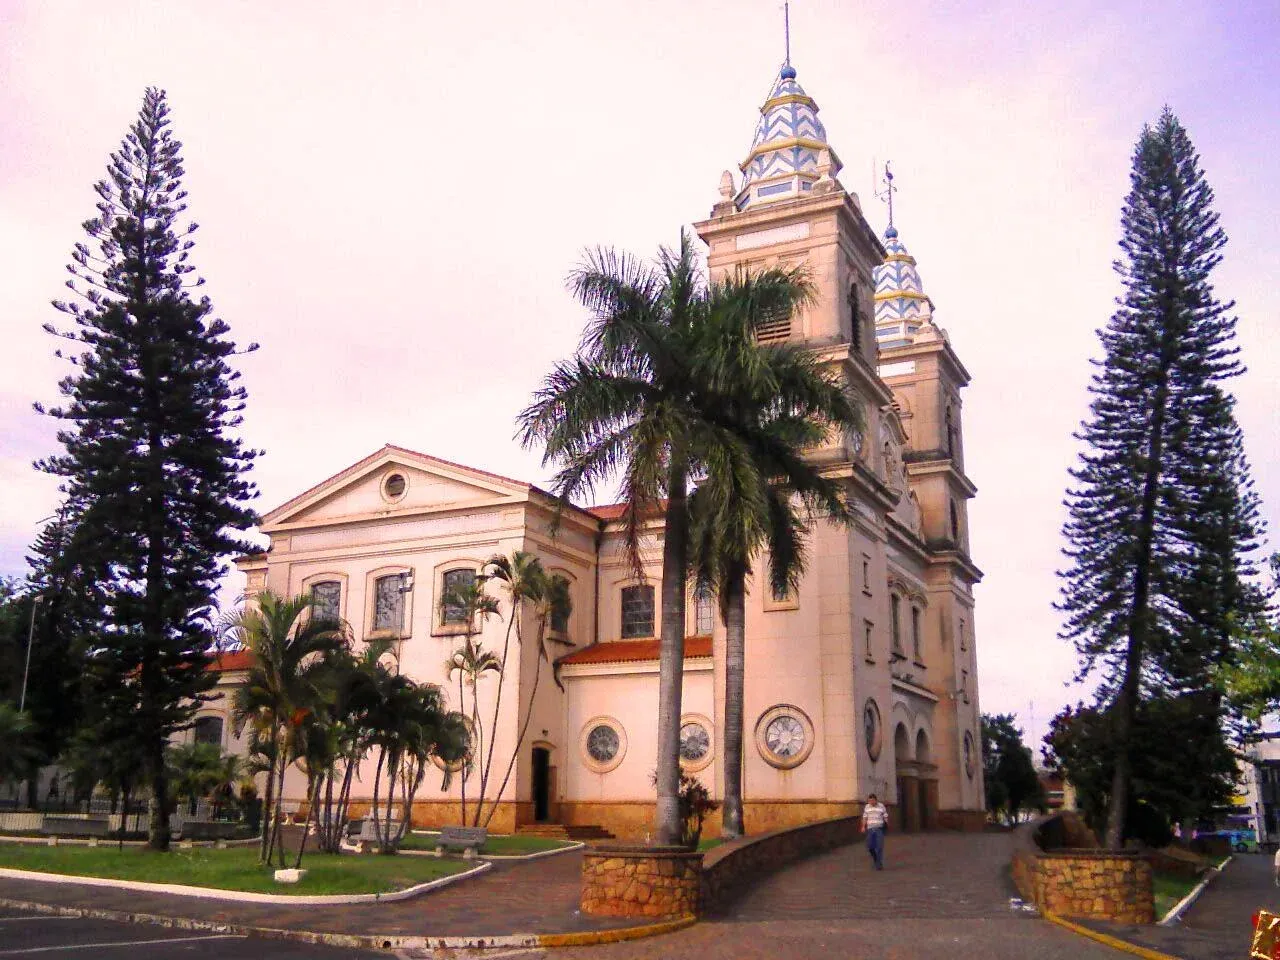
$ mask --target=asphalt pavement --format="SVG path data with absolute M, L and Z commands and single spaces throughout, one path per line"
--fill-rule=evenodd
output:
M 165 960 L 170 957 L 197 960 L 246 960 L 250 958 L 268 960 L 360 960 L 377 957 L 387 960 L 388 954 L 373 951 L 339 948 L 229 934 L 91 919 L 60 917 L 0 908 L 0 958 L 29 958 L 41 960 Z

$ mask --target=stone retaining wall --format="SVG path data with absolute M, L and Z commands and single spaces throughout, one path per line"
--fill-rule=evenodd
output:
M 856 841 L 860 834 L 860 815 L 835 818 L 751 837 L 711 850 L 708 854 L 702 876 L 702 910 L 710 912 L 727 904 L 753 881 L 804 857 Z
M 1112 920 L 1130 923 L 1154 923 L 1154 901 L 1151 863 L 1142 853 L 1102 850 L 1095 847 L 1073 847 L 1069 844 L 1093 841 L 1092 835 L 1075 814 L 1059 814 L 1019 829 L 1018 843 L 1011 864 L 1013 880 L 1022 898 L 1042 911 L 1065 917 Z
M 859 836 L 859 816 L 847 816 L 829 819 L 733 841 L 710 851 L 706 856 L 681 849 L 612 845 L 589 848 L 584 855 L 581 908 L 585 914 L 632 917 L 703 915 L 726 905 L 752 882 L 799 859 L 856 841 Z
M 582 879 L 581 908 L 584 913 L 610 916 L 655 918 L 699 915 L 702 908 L 701 891 L 703 854 L 679 848 L 616 846 L 589 847 L 584 855 Z

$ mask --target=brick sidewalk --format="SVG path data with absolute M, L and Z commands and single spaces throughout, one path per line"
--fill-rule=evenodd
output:
M 1117 952 L 1031 916 L 1011 912 L 1008 899 L 1015 894 L 1007 873 L 1012 841 L 1008 834 L 951 834 L 889 835 L 884 872 L 873 871 L 862 845 L 841 848 L 801 862 L 762 881 L 719 918 L 670 935 L 650 940 L 553 952 L 555 960 L 824 960 L 835 957 L 855 957 L 864 960 L 917 960 L 924 957 L 969 957 L 994 960 L 1116 960 Z
M 405 901 L 331 906 L 282 905 L 228 902 L 100 887 L 26 881 L 0 878 L 0 897 L 49 904 L 162 915 L 269 928 L 357 934 L 384 934 L 414 936 L 496 936 L 520 933 L 548 933 L 595 930 L 634 925 L 634 920 L 585 917 L 578 912 L 582 853 L 577 851 L 521 863 L 497 862 L 484 874 Z

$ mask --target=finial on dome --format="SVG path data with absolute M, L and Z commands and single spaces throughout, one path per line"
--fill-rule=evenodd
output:
M 780 75 L 782 79 L 787 80 L 795 79 L 797 75 L 797 72 L 793 66 L 788 63 L 781 68 Z
M 897 228 L 891 223 L 886 229 L 884 233 L 884 238 L 889 240 L 896 239 L 898 236 Z

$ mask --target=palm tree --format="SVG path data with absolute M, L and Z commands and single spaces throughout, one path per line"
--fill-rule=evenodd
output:
M 467 807 L 466 786 L 472 763 L 483 754 L 483 741 L 484 733 L 478 705 L 478 684 L 485 674 L 493 672 L 501 673 L 501 663 L 494 653 L 485 650 L 478 637 L 482 630 L 484 621 L 500 612 L 497 601 L 485 592 L 483 579 L 460 585 L 446 591 L 440 600 L 440 610 L 459 608 L 465 613 L 465 631 L 462 644 L 445 662 L 446 680 L 457 674 L 459 702 L 459 712 L 468 717 L 470 749 L 466 753 L 461 770 L 461 821 L 464 826 L 467 821 Z M 472 692 L 471 714 L 467 714 L 465 691 L 468 687 Z
M 744 704 L 746 580 L 754 559 L 766 545 L 769 556 L 768 589 L 780 595 L 797 590 L 804 569 L 809 520 L 819 515 L 844 524 L 852 520 L 843 481 L 829 476 L 803 455 L 832 433 L 862 430 L 861 408 L 837 380 L 823 371 L 811 353 L 792 345 L 760 345 L 755 337 L 758 327 L 788 314 L 809 296 L 808 283 L 795 271 L 773 269 L 752 275 L 741 272 L 721 283 L 721 296 L 704 324 L 714 388 L 721 401 L 721 417 L 729 434 L 714 455 L 705 460 L 705 471 L 691 500 L 691 537 L 694 568 L 700 585 L 717 590 L 726 631 L 723 834 L 734 838 L 743 832 L 741 777 Z
M 557 365 L 519 419 L 524 443 L 544 442 L 546 460 L 561 464 L 552 486 L 563 500 L 589 496 L 598 485 L 620 475 L 626 548 L 638 573 L 643 521 L 660 513 L 664 515 L 657 762 L 657 843 L 678 844 L 681 836 L 679 747 L 689 535 L 688 488 L 691 480 L 730 468 L 754 477 L 757 460 L 747 449 L 762 440 L 742 434 L 749 420 L 731 415 L 728 408 L 746 401 L 735 378 L 760 379 L 765 357 L 752 336 L 722 337 L 733 325 L 752 334 L 759 324 L 786 317 L 812 297 L 811 288 L 798 271 L 769 270 L 707 285 L 695 261 L 691 238 L 683 234 L 679 251 L 662 250 L 656 269 L 609 251 L 594 252 L 570 277 L 571 289 L 593 314 L 575 359 Z M 760 483 L 751 480 L 737 485 L 761 498 Z
M 573 610 L 568 579 L 559 574 L 547 575 L 543 572 L 539 582 L 530 592 L 529 599 L 533 601 L 537 631 L 536 635 L 537 657 L 528 700 L 516 743 L 513 748 L 502 782 L 497 791 L 484 824 L 488 825 L 497 809 L 498 803 L 509 781 L 530 725 L 542 663 L 551 660 L 550 644 L 571 646 L 569 641 L 554 636 L 550 626 L 556 622 L 566 620 Z
M 175 797 L 187 797 L 189 814 L 195 814 L 198 801 L 213 791 L 219 784 L 222 765 L 220 748 L 216 744 L 192 742 L 170 747 L 167 752 L 167 773 Z
M 265 590 L 255 598 L 253 606 L 242 609 L 225 623 L 224 630 L 253 654 L 254 662 L 246 681 L 232 696 L 232 717 L 238 734 L 251 720 L 265 735 L 271 744 L 268 784 L 274 803 L 268 829 L 264 826 L 261 853 L 262 863 L 268 863 L 280 837 L 282 793 L 287 766 L 301 754 L 303 724 L 324 698 L 324 658 L 346 648 L 349 639 L 340 624 L 312 616 L 313 602 L 309 595 L 286 598 Z M 282 848 L 279 865 L 284 866 Z
M 509 556 L 495 555 L 487 562 L 481 582 L 495 581 L 503 586 L 511 607 L 498 668 L 498 680 L 487 751 L 480 768 L 479 791 L 473 822 L 478 826 L 484 806 L 496 741 L 503 690 L 507 669 L 511 638 L 514 632 L 517 652 L 523 651 L 522 614 L 525 603 L 537 601 L 544 591 L 547 577 L 539 559 L 531 552 L 516 550 Z M 493 810 L 496 810 L 501 791 L 493 802 Z
M 408 827 L 416 794 L 434 755 L 439 756 L 445 764 L 445 786 L 447 790 L 450 764 L 465 755 L 467 744 L 462 716 L 446 712 L 442 690 L 433 684 L 418 684 L 403 675 L 387 673 L 380 678 L 377 704 L 371 712 L 372 741 L 379 749 L 373 792 L 373 815 L 380 853 L 394 854 Z M 393 805 L 398 803 L 402 813 L 398 825 L 393 823 Z M 381 802 L 381 790 L 385 774 L 386 804 Z
M 575 359 L 557 364 L 519 420 L 523 444 L 544 443 L 544 461 L 560 464 L 552 486 L 562 501 L 589 497 L 597 487 L 620 475 L 625 543 L 634 570 L 642 575 L 640 548 L 644 522 L 661 513 L 665 522 L 662 562 L 656 823 L 658 844 L 677 844 L 680 834 L 678 749 L 682 691 L 687 560 L 687 488 L 705 432 L 706 411 L 695 365 L 697 328 L 706 311 L 708 291 L 689 235 L 682 232 L 679 250 L 661 249 L 656 267 L 607 249 L 595 250 L 569 277 L 571 291 L 592 314 Z

